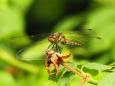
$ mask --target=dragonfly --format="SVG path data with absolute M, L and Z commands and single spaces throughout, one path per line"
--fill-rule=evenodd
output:
M 64 32 L 48 33 L 39 34 L 35 35 L 27 36 L 16 36 L 12 37 L 9 39 L 9 43 L 8 43 L 9 45 L 20 49 L 17 53 L 16 56 L 17 59 L 29 61 L 30 60 L 40 60 L 44 59 L 39 57 L 43 57 L 44 53 L 44 52 L 46 49 L 50 49 L 50 48 L 56 51 L 57 52 L 61 53 L 64 49 L 63 47 L 66 47 L 64 46 L 71 48 L 72 51 L 74 49 L 72 48 L 80 49 L 78 48 L 83 49 L 87 52 L 91 44 L 90 45 L 90 41 L 95 40 L 97 40 L 93 42 L 98 44 L 99 44 L 100 43 L 101 38 L 97 36 L 96 32 L 94 30 L 90 29 L 81 29 L 83 30 L 74 31 Z M 25 41 L 28 40 L 30 39 L 30 41 L 27 45 L 23 46 L 17 45 L 23 42 L 27 42 Z M 98 42 L 99 42 L 99 43 L 97 43 Z
M 62 49 L 60 46 L 58 46 L 58 43 L 64 44 L 63 45 L 71 44 L 70 45 L 75 45 L 79 47 L 82 47 L 82 44 L 80 44 L 79 42 L 74 42 L 68 39 L 62 33 L 55 33 L 48 36 L 48 40 L 51 43 L 51 45 L 50 44 L 48 48 L 50 48 L 50 46 L 52 46 L 52 48 L 55 46 L 56 46 L 56 51 L 61 53 Z M 52 45 L 53 45 L 53 46 Z

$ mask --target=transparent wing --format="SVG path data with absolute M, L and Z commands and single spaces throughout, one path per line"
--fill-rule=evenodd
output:
M 22 60 L 28 61 L 37 60 L 44 60 L 45 58 L 45 51 L 50 44 L 51 43 L 47 42 L 47 38 L 42 40 L 41 40 L 38 42 L 37 42 L 34 44 L 28 47 L 23 48 L 18 51 L 16 55 L 16 58 Z
M 28 61 L 35 60 L 44 60 L 43 56 L 45 52 L 45 51 L 50 44 L 50 43 L 47 38 L 48 35 L 50 35 L 50 33 L 43 33 L 45 34 L 40 34 L 29 36 L 19 36 L 11 37 L 8 41 L 8 45 L 14 48 L 18 48 L 19 50 L 16 55 L 16 58 L 22 60 Z
M 48 35 L 52 34 L 50 33 L 42 33 L 44 34 L 39 34 L 28 36 L 15 36 L 8 39 L 8 45 L 15 48 L 21 48 L 32 45 L 37 42 L 39 41 L 41 42 L 38 43 L 40 43 L 45 42 L 43 40 L 42 42 L 40 40 L 44 39 L 48 37 Z
M 78 43 L 82 45 L 81 47 L 80 47 L 75 46 L 77 47 L 73 46 L 73 49 L 74 47 L 75 49 L 76 50 L 72 49 L 74 50 L 72 51 L 77 51 L 77 55 L 78 53 L 82 53 L 82 51 L 85 52 L 89 52 L 87 53 L 94 51 L 92 50 L 97 50 L 95 49 L 99 50 L 99 47 L 100 49 L 103 44 L 103 42 L 101 38 L 97 36 L 97 34 L 94 30 L 90 29 L 83 29 L 81 30 L 80 30 L 72 32 L 68 32 L 63 34 L 66 38 L 73 42 L 74 42 Z M 72 47 L 72 46 L 69 46 L 71 47 Z

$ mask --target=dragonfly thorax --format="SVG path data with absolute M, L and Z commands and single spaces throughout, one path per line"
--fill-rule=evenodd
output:
M 66 42 L 66 40 L 65 36 L 62 35 L 62 33 L 55 33 L 48 36 L 48 41 L 52 43 L 53 44 L 59 44 L 57 43 L 65 44 Z

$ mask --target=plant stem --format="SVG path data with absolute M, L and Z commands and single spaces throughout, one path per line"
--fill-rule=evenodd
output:
M 81 86 L 83 86 L 87 80 L 88 83 L 91 83 L 97 85 L 98 82 L 92 78 L 82 73 L 77 71 L 71 67 L 64 63 L 60 62 L 60 64 L 69 70 L 78 75 L 82 77 L 83 79 L 80 85 Z
M 10 55 L 11 54 L 2 49 L 0 49 L 0 59 L 1 59 L 14 66 L 18 68 L 22 69 L 31 73 L 37 74 L 36 73 L 38 72 L 38 68 L 36 66 L 26 63 L 20 61 L 15 58 L 14 56 Z

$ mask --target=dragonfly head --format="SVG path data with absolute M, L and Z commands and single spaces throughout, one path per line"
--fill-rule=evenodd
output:
M 53 44 L 59 41 L 62 34 L 63 33 L 55 33 L 48 36 L 48 38 L 49 42 L 53 43 Z
M 56 35 L 54 34 L 52 34 L 48 36 L 48 41 L 52 43 L 55 43 Z

